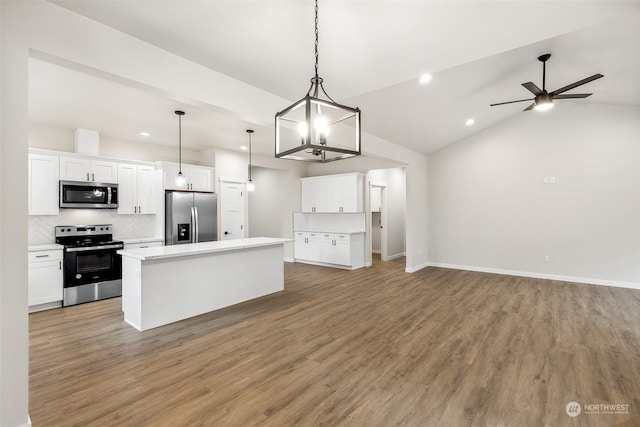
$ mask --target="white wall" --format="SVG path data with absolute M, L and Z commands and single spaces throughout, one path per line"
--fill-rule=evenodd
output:
M 170 147 L 146 142 L 117 139 L 101 133 L 99 147 L 99 156 L 145 161 L 166 161 L 177 162 L 179 157 L 178 143 L 175 147 Z M 29 124 L 29 147 L 34 148 L 67 152 L 74 152 L 74 129 L 63 129 L 37 124 Z M 192 164 L 203 164 L 200 152 L 183 148 L 182 153 L 183 163 Z
M 430 233 L 430 259 L 432 263 L 517 272 L 545 277 L 561 277 L 595 283 L 607 283 L 640 287 L 640 166 L 640 108 L 565 102 L 545 114 L 524 113 L 429 157 Z M 544 184 L 544 176 L 555 176 L 557 184 Z M 551 262 L 543 261 L 546 254 Z
M 19 35 L 23 23 L 14 19 L 6 2 L 0 2 L 0 46 L 2 57 L 0 67 L 0 109 L 1 113 L 0 146 L 0 425 L 4 427 L 28 426 L 28 324 L 27 301 L 27 119 L 28 106 L 27 50 Z
M 256 191 L 248 193 L 249 211 L 249 237 L 263 236 L 293 239 L 292 222 L 292 213 L 300 210 L 301 197 L 300 182 L 300 174 L 295 171 L 278 170 L 255 167 L 252 172 L 252 178 L 256 185 Z M 285 244 L 285 258 L 293 261 L 293 243 Z

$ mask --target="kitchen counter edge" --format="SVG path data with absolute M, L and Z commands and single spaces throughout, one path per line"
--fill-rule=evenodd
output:
M 287 242 L 291 242 L 291 239 L 259 237 L 251 238 L 186 244 L 182 245 L 164 246 L 144 248 L 118 250 L 118 254 L 143 261 L 165 259 L 198 255 L 203 254 L 241 250 L 265 246 L 282 245 Z

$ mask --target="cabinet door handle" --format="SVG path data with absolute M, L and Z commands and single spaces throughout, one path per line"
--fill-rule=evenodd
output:
M 36 255 L 36 258 L 42 258 L 49 257 L 49 255 L 47 254 L 45 255 Z
M 63 269 L 62 268 L 62 261 L 59 261 L 59 270 Z
M 95 181 L 95 174 L 94 173 L 90 174 L 92 175 L 92 181 Z
M 90 181 L 90 175 L 87 171 L 87 181 Z
M 134 206 L 134 214 L 137 213 L 137 208 L 138 207 Z
M 140 215 L 141 211 L 141 206 L 138 206 L 138 212 Z

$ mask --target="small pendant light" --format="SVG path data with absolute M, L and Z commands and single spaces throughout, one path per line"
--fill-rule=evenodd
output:
M 246 132 L 248 133 L 249 137 L 249 154 L 248 175 L 248 182 L 246 186 L 247 191 L 251 192 L 255 191 L 255 185 L 253 181 L 252 180 L 252 173 L 251 175 L 252 169 L 251 157 L 252 153 L 252 133 L 255 131 L 251 129 L 247 129 Z
M 185 113 L 184 111 L 176 110 L 174 114 L 178 115 L 179 121 L 179 171 L 175 179 L 175 184 L 179 187 L 184 187 L 186 183 L 186 179 L 183 175 L 181 169 L 182 148 L 181 147 L 181 136 L 182 132 L 181 127 L 181 120 Z

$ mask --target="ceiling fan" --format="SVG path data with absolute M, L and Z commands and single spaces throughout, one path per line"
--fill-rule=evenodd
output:
M 540 55 L 537 59 L 543 63 L 543 72 L 542 89 L 532 82 L 526 82 L 521 84 L 535 96 L 534 98 L 523 99 L 512 101 L 490 104 L 490 106 L 494 106 L 520 102 L 529 101 L 535 101 L 522 111 L 528 111 L 535 108 L 537 110 L 547 110 L 553 107 L 553 100 L 562 99 L 566 99 L 585 98 L 593 94 L 592 93 L 574 94 L 570 94 L 562 95 L 562 93 L 600 78 L 605 77 L 601 74 L 596 74 L 573 83 L 548 93 L 545 86 L 546 74 L 546 61 L 551 57 L 550 53 Z

